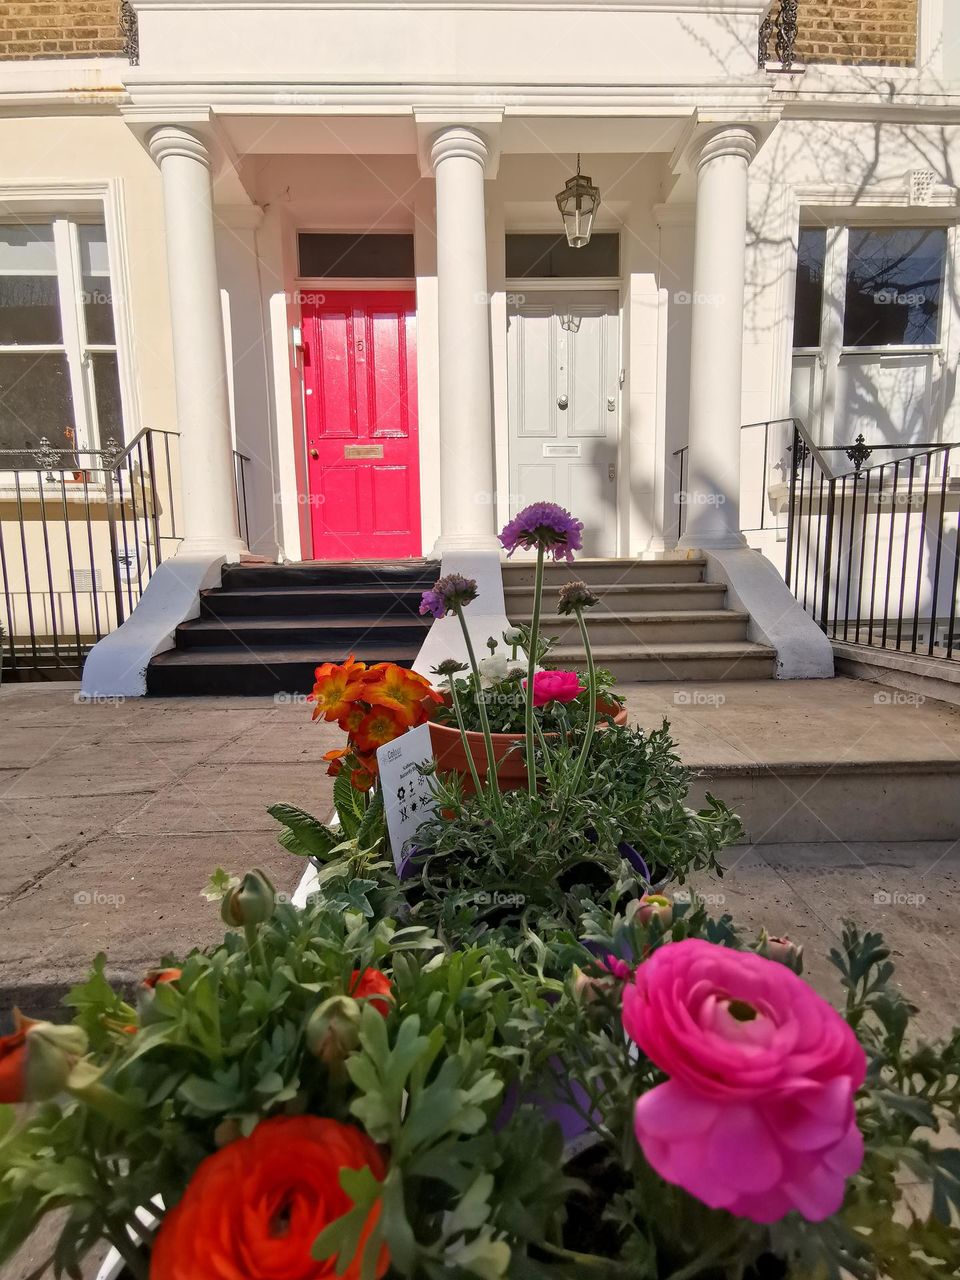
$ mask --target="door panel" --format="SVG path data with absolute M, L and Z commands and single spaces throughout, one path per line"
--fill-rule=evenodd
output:
M 617 550 L 617 482 L 620 390 L 619 301 L 616 293 L 608 291 L 538 292 L 511 307 L 508 316 L 508 356 L 510 515 L 538 499 L 559 502 L 584 522 L 584 551 L 591 556 L 613 556 Z
M 309 496 L 315 557 L 322 559 L 390 559 L 420 555 L 420 514 L 414 293 L 329 292 L 322 303 L 305 305 L 302 313 Z

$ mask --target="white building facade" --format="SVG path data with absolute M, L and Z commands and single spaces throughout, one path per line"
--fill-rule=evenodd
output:
M 639 557 L 681 547 L 760 546 L 778 564 L 778 500 L 769 483 L 789 428 L 768 452 L 744 426 L 798 415 L 821 446 L 958 441 L 960 329 L 956 288 L 960 97 L 960 31 L 940 0 L 922 0 L 916 68 L 758 66 L 757 39 L 769 0 L 413 0 L 135 0 L 140 58 L 5 64 L 0 97 L 0 268 L 81 319 L 47 333 L 34 308 L 12 308 L 0 360 L 31 359 L 26 383 L 1 369 L 6 448 L 70 430 L 90 450 L 148 428 L 179 432 L 178 494 L 184 554 L 289 560 L 398 559 L 495 546 L 496 530 L 526 502 L 554 498 L 583 518 L 589 555 Z M 568 248 L 555 198 L 579 163 L 602 193 L 590 245 Z M 235 453 L 243 454 L 246 520 L 237 514 Z

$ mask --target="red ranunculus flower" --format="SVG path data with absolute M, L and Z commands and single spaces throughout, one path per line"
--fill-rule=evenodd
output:
M 385 1164 L 377 1147 L 360 1129 L 324 1117 L 278 1117 L 260 1122 L 249 1137 L 237 1139 L 204 1160 L 196 1170 L 181 1200 L 164 1218 L 152 1251 L 150 1280 L 330 1280 L 337 1275 L 334 1258 L 317 1261 L 310 1255 L 318 1233 L 351 1208 L 351 1201 L 340 1185 L 340 1169 L 368 1167 L 379 1181 L 385 1176 Z M 378 1203 L 364 1226 L 355 1256 L 339 1274 L 341 1280 L 359 1280 L 364 1247 L 380 1213 Z M 390 1266 L 386 1246 L 382 1247 L 374 1275 L 381 1278 Z
M 150 970 L 142 981 L 140 986 L 153 991 L 157 985 L 175 982 L 182 976 L 182 969 L 174 967 Z
M 348 994 L 355 999 L 367 999 L 385 1017 L 389 1012 L 392 993 L 391 983 L 385 975 L 375 968 L 367 968 L 362 971 L 355 971 L 351 981 Z
M 25 1097 L 26 1035 L 30 1023 L 23 1021 L 14 1033 L 0 1037 L 0 1103 L 10 1104 L 23 1101 Z

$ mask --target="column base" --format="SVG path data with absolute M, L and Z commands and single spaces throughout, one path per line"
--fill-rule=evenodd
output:
M 745 549 L 748 545 L 743 535 L 726 532 L 721 534 L 684 534 L 676 544 L 676 550 L 718 550 Z
M 227 562 L 232 563 L 238 562 L 241 556 L 248 553 L 248 549 L 243 539 L 238 537 L 193 537 L 187 536 L 182 541 L 177 551 L 177 555 L 218 555 L 224 557 Z
M 445 535 L 441 534 L 436 541 L 431 552 L 430 558 L 441 558 L 450 552 L 491 551 L 502 552 L 502 546 L 496 534 L 453 534 Z

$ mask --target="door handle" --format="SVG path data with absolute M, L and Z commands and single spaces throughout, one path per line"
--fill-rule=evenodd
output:
M 319 453 L 316 447 L 311 447 L 309 451 L 311 458 L 315 460 L 319 458 Z
M 569 402 L 567 395 L 562 395 L 558 397 L 557 403 L 558 407 L 562 410 L 567 410 Z
M 607 400 L 607 407 L 608 411 L 612 412 L 616 412 L 616 397 L 610 396 Z

